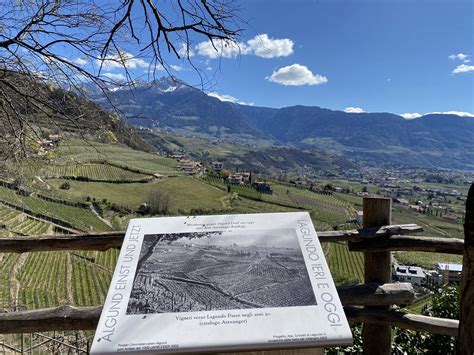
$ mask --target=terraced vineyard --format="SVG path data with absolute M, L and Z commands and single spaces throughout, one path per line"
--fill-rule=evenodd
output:
M 14 221 L 20 217 L 22 213 L 21 212 L 11 208 L 4 206 L 0 204 L 0 223 L 5 224 L 10 223 L 8 222 Z
M 94 215 L 91 211 L 84 209 L 60 204 L 43 200 L 34 196 L 23 196 L 19 195 L 13 190 L 2 187 L 0 187 L 0 200 L 6 201 L 15 205 L 29 210 L 33 212 L 61 220 L 80 230 L 92 230 L 101 231 L 110 230 L 110 227 Z
M 11 271 L 18 260 L 20 256 L 19 254 L 7 253 L 9 254 L 0 254 L 0 285 L 1 283 L 0 292 L 0 308 L 8 308 L 12 303 L 12 297 L 11 293 L 12 285 L 12 281 L 10 277 Z
M 137 181 L 146 179 L 150 177 L 150 175 L 141 174 L 107 164 L 69 164 L 67 165 L 52 165 L 42 171 L 42 175 L 50 178 L 55 177 L 83 177 L 95 180 L 120 181 Z
M 363 264 L 364 260 L 362 252 L 350 252 L 346 244 L 344 243 L 331 243 L 329 249 L 330 249 L 328 262 L 331 272 L 336 283 L 361 283 L 364 279 L 364 266 Z
M 230 190 L 237 193 L 242 197 L 265 202 L 272 204 L 291 208 L 297 210 L 306 210 L 310 212 L 315 223 L 324 230 L 330 229 L 335 226 L 339 226 L 346 223 L 353 218 L 354 207 L 350 203 L 339 198 L 333 195 L 315 193 L 308 190 L 294 188 L 278 184 L 272 184 L 273 194 L 261 194 L 254 189 L 247 186 L 237 185 L 231 185 Z M 215 184 L 219 181 L 214 180 L 210 183 Z
M 158 173 L 166 176 L 173 175 L 182 175 L 182 173 L 176 169 L 177 163 L 175 160 L 155 154 L 134 150 L 125 146 L 105 144 L 94 142 L 89 142 L 85 145 L 83 140 L 70 140 L 65 144 L 61 145 L 58 151 L 57 164 L 68 164 L 74 161 L 80 164 L 95 161 L 100 161 L 105 160 L 115 165 L 131 168 L 140 169 L 143 173 L 152 174 Z
M 87 305 L 93 305 L 100 304 L 104 301 L 110 281 L 117 254 L 113 251 L 91 253 L 81 252 L 49 252 L 17 254 L 4 254 L 0 271 L 0 281 L 3 286 L 0 292 L 0 304 L 5 308 L 17 307 L 32 309 L 55 306 L 64 304 Z M 97 254 L 102 261 L 107 261 L 109 269 L 95 262 L 91 254 Z
M 15 233 L 28 236 L 31 235 L 36 235 L 51 234 L 52 228 L 52 224 L 48 223 L 35 219 L 28 217 L 27 216 L 24 220 L 17 224 L 11 224 L 10 230 Z

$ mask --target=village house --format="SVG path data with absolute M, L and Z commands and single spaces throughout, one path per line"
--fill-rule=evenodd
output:
M 48 137 L 51 142 L 56 145 L 59 144 L 60 140 L 60 135 L 58 134 L 50 134 L 49 137 Z
M 409 205 L 409 201 L 407 199 L 401 198 L 396 198 L 392 201 L 395 203 L 403 205 Z
M 228 176 L 227 182 L 230 184 L 236 184 L 238 185 L 243 184 L 243 179 L 242 174 L 236 173 L 237 174 L 232 174 Z
M 410 210 L 417 211 L 415 212 L 424 213 L 425 211 L 425 207 L 421 205 L 417 205 L 419 204 L 415 205 L 410 205 L 408 206 Z
M 202 166 L 200 162 L 198 162 L 191 160 L 186 159 L 178 161 L 180 162 L 180 169 L 184 171 L 183 172 L 189 175 L 193 175 L 198 173 L 200 171 L 201 167 Z
M 437 271 L 442 280 L 443 283 L 460 283 L 461 279 L 462 268 L 462 264 L 452 263 L 438 263 L 437 266 Z
M 40 140 L 38 140 L 37 143 L 41 146 L 39 147 L 45 151 L 49 151 L 53 149 L 54 149 L 55 145 L 54 145 L 53 141 L 44 139 Z
M 393 270 L 392 274 L 394 279 L 401 282 L 408 282 L 415 286 L 423 286 L 426 282 L 426 275 L 424 271 L 421 267 L 401 265 L 395 264 L 393 266 Z
M 251 172 L 244 172 L 240 173 L 242 177 L 242 180 L 244 184 L 247 184 L 251 182 Z
M 297 186 L 306 186 L 307 184 L 307 182 L 306 181 L 301 179 L 298 179 L 290 182 Z
M 224 166 L 222 162 L 218 161 L 214 161 L 211 163 L 211 167 L 214 172 L 219 172 L 223 170 L 223 166 Z

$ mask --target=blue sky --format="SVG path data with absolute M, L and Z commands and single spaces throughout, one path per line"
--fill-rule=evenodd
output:
M 474 113 L 474 51 L 473 38 L 474 6 L 472 0 L 358 0 L 271 0 L 249 0 L 239 2 L 243 19 L 248 20 L 240 39 L 240 54 L 230 47 L 218 54 L 208 43 L 196 41 L 191 49 L 193 62 L 207 74 L 213 84 L 206 89 L 222 99 L 254 104 L 258 106 L 281 107 L 295 105 L 312 105 L 341 110 L 352 107 L 352 111 L 408 113 L 407 117 L 415 117 L 419 114 L 450 111 Z M 197 83 L 196 76 L 186 62 L 171 61 L 176 67 L 178 77 L 190 83 Z M 119 73 L 112 67 L 110 73 Z

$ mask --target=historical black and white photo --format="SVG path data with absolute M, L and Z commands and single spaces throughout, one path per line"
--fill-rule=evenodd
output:
M 294 229 L 271 229 L 260 231 L 230 232 L 214 231 L 183 233 L 148 234 L 144 237 L 127 309 L 127 314 L 147 314 L 255 308 L 286 307 L 316 305 L 316 300 L 297 237 Z

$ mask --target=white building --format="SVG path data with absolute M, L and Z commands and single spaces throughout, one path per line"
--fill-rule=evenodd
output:
M 408 282 L 413 285 L 420 286 L 426 283 L 426 275 L 424 271 L 421 267 L 402 265 L 395 264 L 393 267 L 393 276 L 395 280 L 402 282 Z
M 240 174 L 232 174 L 228 177 L 227 182 L 230 184 L 243 184 L 243 176 Z
M 461 279 L 462 269 L 462 264 L 452 263 L 438 263 L 437 268 L 438 273 L 443 283 L 460 283 Z

